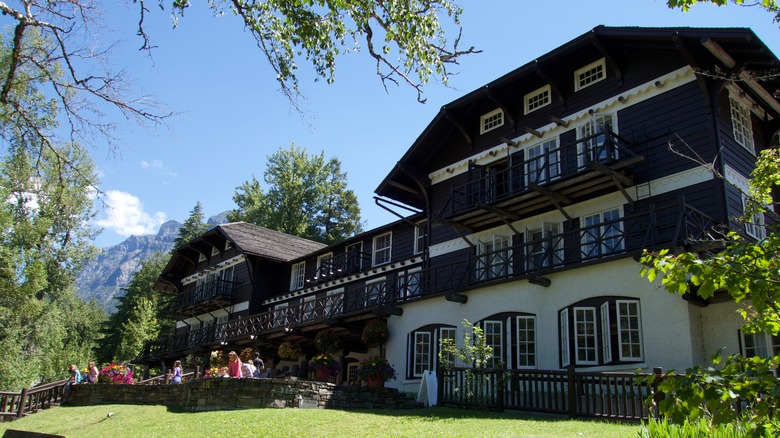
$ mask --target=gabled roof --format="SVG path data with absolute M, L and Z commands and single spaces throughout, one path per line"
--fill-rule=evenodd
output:
M 287 262 L 318 250 L 328 245 L 283 233 L 263 227 L 244 222 L 235 222 L 217 226 L 213 231 L 220 232 L 231 241 L 232 245 L 243 253 L 273 260 Z
M 642 49 L 664 50 L 676 53 L 694 68 L 700 63 L 718 67 L 723 71 L 732 71 L 736 68 L 759 71 L 772 71 L 780 68 L 780 62 L 761 40 L 749 28 L 701 28 L 679 27 L 669 28 L 597 26 L 588 32 L 463 96 L 443 106 L 434 118 L 375 190 L 378 195 L 421 209 L 426 209 L 425 188 L 429 183 L 426 167 L 437 148 L 448 148 L 452 146 L 441 142 L 455 127 L 468 125 L 469 120 L 459 120 L 480 101 L 492 100 L 521 81 L 538 81 L 543 76 L 545 67 L 570 56 L 576 57 L 583 49 L 594 49 L 608 57 L 619 57 L 621 52 Z M 780 78 L 774 77 L 762 83 L 769 93 L 757 96 L 757 100 L 774 100 L 771 94 L 777 94 L 780 89 Z M 777 112 L 779 105 L 775 101 L 772 108 Z M 518 129 L 523 128 L 522 124 L 518 123 Z

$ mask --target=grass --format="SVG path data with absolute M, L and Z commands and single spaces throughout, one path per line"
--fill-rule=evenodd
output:
M 386 411 L 382 410 L 360 411 L 297 409 L 260 409 L 202 412 L 193 413 L 172 410 L 162 406 L 120 405 L 104 405 L 80 407 L 55 407 L 16 421 L 0 423 L 0 432 L 11 429 L 76 437 L 188 437 L 235 436 L 316 437 L 432 437 L 637 437 L 639 425 L 525 416 L 519 414 L 499 413 L 443 408 Z

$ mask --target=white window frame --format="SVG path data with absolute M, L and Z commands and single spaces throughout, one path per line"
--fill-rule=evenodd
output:
M 569 338 L 569 309 L 567 308 L 561 311 L 559 315 L 559 320 L 560 340 L 561 344 L 560 348 L 561 354 L 561 363 L 562 367 L 566 367 L 570 365 Z
M 347 266 L 348 268 L 352 268 L 351 263 L 353 263 L 352 257 L 357 257 L 357 262 L 359 265 L 357 268 L 359 273 L 364 269 L 363 262 L 363 241 L 354 243 L 350 244 L 345 247 L 345 254 Z M 356 254 L 349 254 L 353 252 Z
M 439 335 L 438 344 L 438 351 L 442 353 L 441 342 L 444 339 L 452 339 L 455 343 L 457 339 L 456 334 L 456 327 L 440 327 L 438 330 Z M 450 355 L 446 358 L 450 363 L 454 364 L 455 359 L 455 355 Z M 434 361 L 434 363 L 438 363 L 438 361 Z
M 422 253 L 425 247 L 425 239 L 427 232 L 427 220 L 423 220 L 416 223 L 414 229 L 414 254 L 418 254 Z
M 551 86 L 548 84 L 529 93 L 524 96 L 524 114 L 528 114 L 536 110 L 546 106 L 552 102 L 551 95 Z
M 415 297 L 421 296 L 421 273 L 422 269 L 418 267 L 407 271 L 399 271 L 396 279 L 397 283 L 397 290 L 401 293 L 398 295 L 402 298 Z
M 560 152 L 558 149 L 558 138 L 556 137 L 545 141 L 537 143 L 525 149 L 525 181 L 527 187 L 531 184 L 545 184 L 560 177 Z M 556 151 L 550 155 L 549 151 Z
M 537 365 L 536 338 L 536 317 L 532 315 L 520 315 L 516 317 L 516 336 L 515 340 L 517 347 L 517 357 L 516 368 L 521 369 L 535 369 Z M 521 327 L 521 321 L 523 321 L 523 327 Z M 521 337 L 522 332 L 525 336 Z
M 616 300 L 615 305 L 616 311 L 618 338 L 619 357 L 621 361 L 643 361 L 643 338 L 640 301 L 634 300 Z M 622 305 L 635 307 L 635 314 L 625 313 L 621 307 Z M 628 354 L 626 350 L 631 350 L 635 347 L 639 353 L 635 356 Z M 631 336 L 634 332 L 637 338 L 636 342 L 632 341 Z
M 740 353 L 745 357 L 752 357 L 757 356 L 765 358 L 771 358 L 780 353 L 780 336 L 773 336 L 765 332 L 749 333 L 739 330 L 740 340 Z
M 481 116 L 480 119 L 480 134 L 484 134 L 488 132 L 498 128 L 504 125 L 504 114 L 502 109 L 498 108 Z
M 332 267 L 333 269 L 332 263 L 329 271 L 325 272 L 322 271 L 322 265 L 324 261 L 333 260 L 333 252 L 327 252 L 329 253 L 322 254 L 317 257 L 317 278 L 326 278 L 333 274 Z
M 486 345 L 492 347 L 492 356 L 486 364 L 486 368 L 498 368 L 499 363 L 504 363 L 504 328 L 503 321 L 490 320 L 486 320 L 481 323 Z M 490 332 L 487 326 L 491 327 Z M 488 334 L 492 335 L 490 338 Z
M 512 275 L 512 240 L 510 236 L 496 234 L 492 236 L 490 240 L 486 241 L 480 240 L 477 248 L 478 252 L 477 263 L 477 281 L 484 281 L 499 278 L 504 278 Z
M 575 336 L 575 356 L 576 364 L 581 365 L 598 365 L 598 335 L 596 315 L 596 309 L 593 307 L 573 307 L 574 314 Z M 590 319 L 581 319 L 581 314 L 590 314 Z M 588 346 L 588 340 L 592 340 L 593 346 Z M 580 328 L 590 329 L 590 333 L 586 330 L 581 332 Z M 580 358 L 580 352 L 585 354 L 584 358 Z M 592 355 L 592 359 L 588 358 Z
M 301 307 L 301 313 L 303 320 L 303 322 L 312 320 L 315 316 L 316 300 L 315 302 L 316 298 L 314 295 L 306 297 L 302 300 Z
M 291 270 L 290 291 L 301 289 L 305 286 L 305 269 L 306 263 L 307 262 L 304 261 L 293 264 Z
M 732 131 L 734 140 L 752 154 L 756 155 L 754 138 L 753 134 L 750 107 L 741 100 L 732 95 L 729 96 L 730 104 L 730 112 L 732 124 Z
M 344 291 L 343 287 L 338 289 L 327 291 L 324 307 L 324 317 L 327 318 L 332 315 L 340 315 L 343 311 L 343 295 Z M 338 299 L 334 297 L 340 296 L 341 294 L 341 300 L 336 300 Z
M 745 233 L 750 236 L 758 240 L 760 240 L 766 237 L 766 230 L 764 218 L 764 214 L 762 212 L 758 212 L 751 215 L 750 220 L 744 223 Z M 748 198 L 745 193 L 741 193 L 741 198 L 743 217 L 748 207 Z
M 581 227 L 589 229 L 581 231 L 580 242 L 581 246 L 580 253 L 582 257 L 587 259 L 600 257 L 621 252 L 624 248 L 623 226 L 622 221 L 616 224 L 612 221 L 623 218 L 623 214 L 621 206 L 616 208 L 608 209 L 581 217 L 580 221 Z M 610 225 L 604 225 L 608 222 L 612 222 Z M 616 218 L 612 217 L 617 214 Z
M 413 350 L 412 376 L 415 377 L 422 377 L 423 373 L 430 367 L 431 359 L 432 342 L 433 334 L 428 331 L 413 331 L 414 340 L 413 344 L 414 352 Z
M 532 271 L 549 267 L 549 259 L 545 257 L 541 259 L 541 265 L 538 265 L 536 257 L 545 253 L 545 249 L 544 244 L 551 240 L 553 241 L 553 265 L 556 266 L 556 261 L 562 264 L 563 260 L 564 243 L 561 231 L 563 227 L 562 223 L 558 222 L 543 222 L 541 226 L 533 229 L 526 229 L 525 235 L 526 249 L 526 271 Z M 538 238 L 540 234 L 542 238 Z
M 606 67 L 605 58 L 602 58 L 579 69 L 574 72 L 574 80 L 575 92 L 579 91 L 605 79 L 606 79 Z
M 390 263 L 392 259 L 392 232 L 388 232 L 374 237 L 373 240 L 372 263 L 373 266 L 377 266 Z M 386 238 L 386 245 L 380 247 L 378 243 Z M 380 254 L 386 254 L 379 259 Z
M 599 161 L 607 158 L 606 151 L 601 148 L 606 139 L 606 134 L 603 130 L 604 124 L 609 124 L 611 132 L 618 134 L 618 127 L 617 114 L 613 113 L 606 113 L 602 114 L 596 113 L 591 116 L 584 124 L 579 126 L 577 130 L 577 156 L 578 168 L 582 169 L 591 161 Z M 614 149 L 612 159 L 618 159 L 618 152 Z M 595 136 L 586 142 L 580 141 L 591 136 Z M 598 156 L 595 155 L 595 151 L 598 151 Z
M 365 303 L 366 307 L 375 306 L 381 301 L 382 295 L 384 293 L 387 291 L 387 284 L 386 277 L 382 277 L 382 278 L 369 281 L 366 282 L 365 287 Z

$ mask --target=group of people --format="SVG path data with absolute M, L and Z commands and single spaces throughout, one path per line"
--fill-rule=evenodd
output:
M 78 365 L 72 364 L 70 367 L 70 383 L 73 384 L 89 383 L 90 384 L 97 383 L 99 371 L 94 361 L 90 361 L 88 366 L 86 372 L 82 373 L 77 366 Z
M 265 366 L 263 361 L 260 357 L 259 351 L 254 353 L 254 357 L 251 361 L 243 362 L 235 351 L 231 351 L 228 355 L 228 366 L 219 369 L 217 377 L 240 378 L 259 378 L 265 376 Z M 170 375 L 170 384 L 178 384 L 182 383 L 182 365 L 180 360 L 176 360 Z

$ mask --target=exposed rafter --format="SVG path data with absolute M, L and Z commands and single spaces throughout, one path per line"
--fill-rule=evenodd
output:
M 619 190 L 631 205 L 634 201 L 625 190 L 625 187 L 633 185 L 633 180 L 627 176 L 620 173 L 596 161 L 594 161 L 589 163 L 589 167 L 605 175 L 610 177 Z
M 387 184 L 408 192 L 416 196 L 420 196 L 420 191 L 418 190 L 393 180 L 389 180 Z
M 552 93 L 565 109 L 565 99 L 558 84 L 547 72 L 545 68 L 541 64 L 538 60 L 534 60 L 533 66 L 535 71 L 546 83 L 550 85 Z
M 563 204 L 568 205 L 572 204 L 572 199 L 564 195 L 550 190 L 544 187 L 534 183 L 529 185 L 531 189 L 547 197 L 563 215 L 567 220 L 573 220 L 563 208 Z
M 448 226 L 456 232 L 459 236 L 463 240 L 471 247 L 475 247 L 474 243 L 469 240 L 463 233 L 463 229 L 464 230 L 469 233 L 474 233 L 474 228 L 452 221 L 440 218 L 435 220 L 437 223 L 441 223 Z
M 622 86 L 623 82 L 623 75 L 621 70 L 607 49 L 605 48 L 597 34 L 591 32 L 592 45 L 604 56 L 607 67 L 610 69 L 615 76 L 617 80 L 618 86 Z
M 556 125 L 561 126 L 568 129 L 569 123 L 568 121 L 565 121 L 555 116 L 551 116 L 550 118 L 552 122 L 554 122 Z
M 463 127 L 460 123 L 451 116 L 449 114 L 446 107 L 442 107 L 441 111 L 446 120 L 450 122 L 454 126 L 455 126 L 466 141 L 470 149 L 473 145 L 473 141 L 471 137 Z
M 504 117 L 507 123 L 510 128 L 515 128 L 515 121 L 511 114 L 508 107 L 500 100 L 495 96 L 487 84 L 484 88 L 484 91 L 487 97 L 500 108 L 503 112 Z

